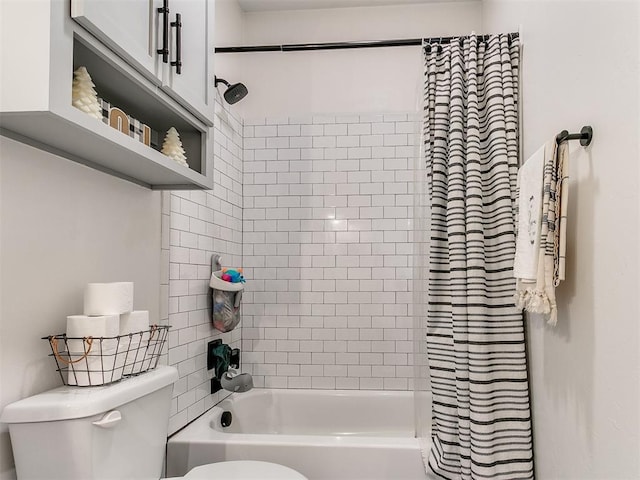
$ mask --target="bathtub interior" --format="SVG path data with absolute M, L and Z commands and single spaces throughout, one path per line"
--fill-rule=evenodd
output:
M 375 394 L 347 391 L 333 391 L 329 394 L 318 395 L 311 391 L 275 390 L 253 390 L 250 395 L 234 395 L 216 405 L 223 412 L 228 412 L 224 427 L 220 415 L 214 415 L 210 422 L 210 427 L 220 432 L 231 433 L 289 435 L 353 436 L 412 437 L 415 431 L 414 413 L 412 405 L 413 397 L 410 392 L 379 392 Z
M 169 439 L 167 450 L 167 476 L 180 476 L 196 466 L 208 463 L 235 460 L 257 460 L 277 463 L 297 470 L 310 480 L 426 480 L 419 441 L 415 437 L 413 392 L 293 390 L 255 389 L 244 394 L 233 394 Z M 223 412 L 232 412 L 233 418 L 229 427 L 222 427 L 221 419 Z

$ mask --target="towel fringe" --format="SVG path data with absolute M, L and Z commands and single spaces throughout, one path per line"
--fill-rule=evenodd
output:
M 517 292 L 514 296 L 514 301 L 516 306 L 532 313 L 551 314 L 555 309 L 555 305 L 553 305 L 548 296 L 544 291 L 533 289 L 525 289 Z

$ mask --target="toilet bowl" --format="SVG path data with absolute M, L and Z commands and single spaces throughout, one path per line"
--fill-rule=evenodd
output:
M 0 418 L 0 422 L 8 424 L 10 433 L 17 475 L 20 480 L 33 480 L 46 478 L 50 480 L 137 480 L 160 479 L 165 451 L 173 384 L 178 378 L 177 369 L 160 365 L 156 369 L 111 385 L 95 387 L 60 387 L 16 402 L 5 407 Z M 259 461 L 230 461 L 197 466 L 180 478 L 191 480 L 256 480 L 260 479 L 305 480 L 303 475 L 285 466 Z

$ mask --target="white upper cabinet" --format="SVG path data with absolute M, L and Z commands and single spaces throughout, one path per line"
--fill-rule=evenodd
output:
M 155 83 L 160 84 L 162 72 L 161 61 L 163 56 L 157 52 L 156 45 L 157 39 L 156 20 L 161 16 L 156 12 L 162 0 L 71 0 L 71 15 L 73 19 L 93 34 L 101 41 Z
M 209 89 L 206 81 L 213 83 L 212 67 L 209 63 L 208 51 L 214 51 L 213 34 L 213 2 L 205 0 L 169 0 L 170 10 L 169 48 L 170 54 L 169 68 L 164 68 L 163 85 L 163 90 L 180 102 L 191 105 L 200 111 L 213 115 L 213 99 L 208 98 Z
M 169 51 L 166 65 L 157 50 L 158 23 L 161 17 L 155 0 L 0 0 L 0 134 L 152 189 L 209 189 L 213 187 L 213 130 L 210 125 L 214 114 L 209 112 L 209 100 L 215 92 L 209 80 L 213 49 L 208 50 L 207 16 L 214 0 L 184 1 L 200 5 L 198 35 L 205 35 L 196 41 L 183 30 L 185 43 L 181 45 L 185 54 L 180 76 L 185 82 L 175 82 L 169 71 L 175 52 Z M 83 66 L 90 75 L 92 87 L 85 92 L 85 99 L 91 107 L 100 109 L 102 115 L 90 115 L 73 104 L 74 73 Z M 172 126 L 179 133 L 180 141 L 174 148 L 175 160 L 162 153 L 163 140 Z M 204 58 L 198 61 L 185 50 L 193 48 Z M 192 21 L 193 10 L 185 8 L 185 24 Z M 168 32 L 167 45 L 173 40 Z M 185 42 L 193 42 L 199 50 Z M 175 40 L 168 50 L 175 49 Z
M 214 50 L 213 31 L 214 0 L 71 0 L 71 15 L 73 19 L 93 34 L 100 41 L 111 49 L 177 101 L 208 125 L 212 125 L 214 110 L 213 98 L 209 98 L 209 86 L 213 81 L 213 69 L 210 52 Z

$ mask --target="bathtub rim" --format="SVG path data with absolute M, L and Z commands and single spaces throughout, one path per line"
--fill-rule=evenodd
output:
M 307 446 L 350 446 L 399 448 L 419 448 L 417 434 L 415 428 L 412 436 L 340 435 L 290 434 L 240 433 L 225 432 L 211 427 L 211 423 L 219 418 L 225 410 L 219 406 L 226 401 L 233 401 L 237 398 L 241 399 L 246 396 L 266 395 L 272 393 L 293 396 L 301 396 L 317 394 L 321 392 L 335 397 L 346 396 L 366 397 L 373 395 L 394 396 L 399 394 L 403 396 L 413 396 L 415 392 L 407 390 L 385 390 L 301 389 L 263 388 L 257 388 L 248 392 L 240 393 L 231 393 L 184 427 L 168 437 L 167 443 L 205 443 L 220 442 L 238 445 L 258 443 L 279 444 L 285 446 L 294 446 L 298 445 Z

